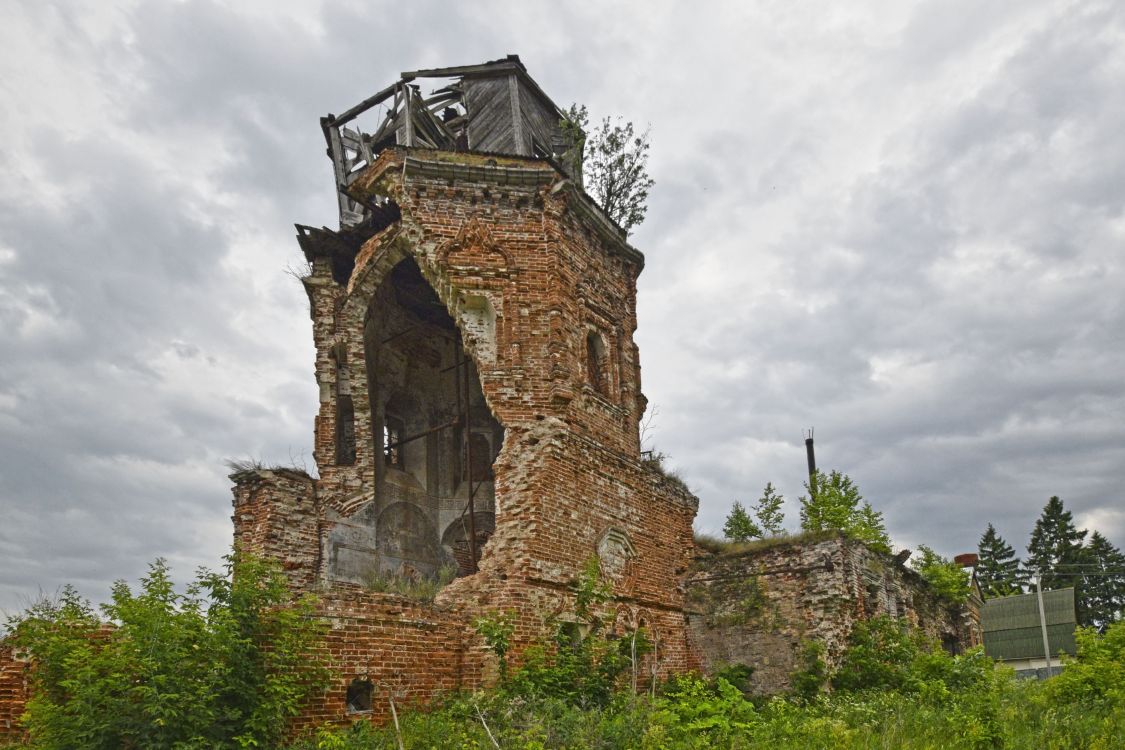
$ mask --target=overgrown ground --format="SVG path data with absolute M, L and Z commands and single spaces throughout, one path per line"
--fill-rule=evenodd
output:
M 483 693 L 454 697 L 436 711 L 400 714 L 400 730 L 358 724 L 349 730 L 323 731 L 294 745 L 301 750 L 356 750 L 371 748 L 420 748 L 631 748 L 670 750 L 697 748 L 843 749 L 908 748 L 984 748 L 1106 750 L 1125 748 L 1125 624 L 1120 623 L 1103 637 L 1088 632 L 1082 636 L 1082 654 L 1062 675 L 1046 682 L 1021 681 L 977 651 L 955 658 L 933 650 L 908 634 L 900 636 L 892 623 L 882 622 L 860 632 L 844 666 L 824 681 L 837 687 L 830 693 L 821 691 L 815 667 L 804 682 L 806 693 L 753 702 L 727 679 L 704 680 L 690 675 L 666 683 L 652 696 L 617 690 L 601 702 L 543 687 L 543 675 L 529 678 L 519 670 L 506 685 Z M 729 676 L 737 683 L 737 669 Z
M 711 681 L 688 674 L 662 684 L 644 683 L 642 666 L 652 655 L 644 630 L 609 637 L 600 613 L 611 599 L 593 559 L 575 586 L 574 622 L 559 623 L 553 640 L 521 653 L 519 664 L 508 667 L 508 651 L 515 621 L 511 613 L 495 612 L 474 623 L 499 663 L 500 684 L 483 692 L 452 696 L 429 711 L 399 710 L 399 725 L 324 729 L 289 741 L 289 750 L 327 750 L 461 748 L 630 748 L 672 750 L 695 748 L 985 748 L 1115 750 L 1125 748 L 1125 621 L 1101 634 L 1088 629 L 1079 634 L 1079 653 L 1061 675 L 1043 683 L 1019 681 L 978 651 L 952 658 L 889 618 L 858 625 L 840 666 L 827 671 L 815 642 L 807 644 L 793 694 L 765 700 L 748 699 L 740 689 L 750 668 L 734 664 Z M 120 583 L 100 616 L 70 589 L 56 602 L 43 602 L 7 623 L 9 642 L 34 656 L 33 695 L 23 719 L 30 747 L 46 750 L 173 750 L 282 747 L 288 720 L 298 714 L 304 701 L 325 688 L 332 665 L 316 660 L 324 630 L 309 600 L 289 605 L 284 576 L 275 565 L 244 557 L 230 560 L 239 575 L 203 573 L 182 594 L 175 592 L 163 563 L 156 562 L 137 593 Z

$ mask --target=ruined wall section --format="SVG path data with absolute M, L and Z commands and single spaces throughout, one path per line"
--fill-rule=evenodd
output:
M 24 733 L 18 722 L 25 709 L 28 697 L 28 663 L 18 650 L 0 640 L 0 743 L 6 740 L 17 741 Z
M 328 624 L 325 646 L 333 671 L 328 689 L 303 709 L 294 729 L 367 719 L 382 723 L 390 719 L 390 702 L 392 698 L 399 712 L 410 706 L 424 706 L 442 695 L 480 685 L 486 657 L 483 645 L 477 643 L 469 625 L 459 614 L 392 595 L 368 592 L 356 587 L 341 586 L 321 593 L 317 612 Z M 355 681 L 371 683 L 371 710 L 356 711 L 348 707 L 348 689 Z
M 356 380 L 351 370 L 357 347 L 347 347 L 348 333 L 340 330 L 339 318 L 346 295 L 346 288 L 334 279 L 329 258 L 316 258 L 308 275 L 302 280 L 309 298 L 313 337 L 316 355 L 314 372 L 318 388 L 320 407 L 314 423 L 314 456 L 319 472 L 318 484 L 323 497 L 329 499 L 334 507 L 353 505 L 366 491 L 363 480 L 365 465 L 361 458 L 370 458 L 370 451 L 364 444 L 364 440 L 355 429 L 355 424 L 361 416 L 358 402 L 362 403 L 368 384 Z M 341 370 L 346 370 L 348 395 L 352 409 L 354 454 L 341 463 L 338 441 L 341 413 L 340 398 L 345 387 L 341 379 Z M 358 353 L 362 358 L 363 350 L 359 347 Z M 359 334 L 362 343 L 362 329 Z
M 644 261 L 636 254 L 621 251 L 605 226 L 601 233 L 582 197 L 565 189 L 567 183 L 557 183 L 545 197 L 546 231 L 558 261 L 552 285 L 561 292 L 553 299 L 552 315 L 558 316 L 553 332 L 554 353 L 559 355 L 557 365 L 565 370 L 565 376 L 573 385 L 573 401 L 563 403 L 567 408 L 565 417 L 574 429 L 621 454 L 636 456 L 640 451 L 638 426 L 645 404 L 640 392 L 639 352 L 632 338 L 636 330 L 636 281 Z
M 310 591 L 317 581 L 320 564 L 319 524 L 320 512 L 314 480 L 305 473 L 287 469 L 244 470 L 230 476 L 233 482 L 235 545 L 237 549 L 273 559 L 280 563 L 296 591 Z
M 409 252 L 459 325 L 477 368 L 488 405 L 505 430 L 504 444 L 496 463 L 496 531 L 484 549 L 478 576 L 456 581 L 438 597 L 441 602 L 471 610 L 512 608 L 521 611 L 515 641 L 528 643 L 543 637 L 545 620 L 572 610 L 571 588 L 585 560 L 597 553 L 617 568 L 609 572 L 621 602 L 664 632 L 668 665 L 682 669 L 691 662 L 678 581 L 687 570 L 696 498 L 639 463 L 637 424 L 642 406 L 635 342 L 635 286 L 641 256 L 590 223 L 589 209 L 548 164 L 525 159 L 398 150 L 384 152 L 353 188 L 392 196 L 403 212 L 395 234 L 369 240 L 358 256 L 344 313 L 378 288 L 379 279 Z M 606 340 L 606 393 L 589 383 L 585 344 L 591 330 Z
M 639 383 L 636 347 L 632 339 L 635 328 L 635 283 L 643 259 L 619 237 L 614 240 L 591 224 L 585 203 L 549 164 L 526 159 L 400 149 L 384 151 L 353 189 L 394 196 L 404 215 L 394 237 L 373 238 L 361 251 L 350 286 L 352 296 L 362 299 L 389 267 L 410 252 L 450 310 L 466 338 L 494 414 L 506 426 L 555 415 L 610 449 L 633 456 L 638 452 L 637 428 Z M 586 333 L 599 332 L 605 344 L 602 394 L 587 381 Z
M 946 648 L 967 648 L 980 642 L 970 608 L 944 601 L 922 578 L 889 555 L 869 549 L 860 542 L 835 534 L 763 542 L 746 552 L 705 556 L 697 560 L 687 585 L 691 638 L 701 655 L 703 668 L 710 673 L 724 665 L 745 664 L 755 669 L 749 683 L 754 693 L 769 694 L 789 690 L 791 673 L 800 667 L 799 655 L 803 642 L 814 639 L 825 645 L 825 662 L 835 667 L 857 622 L 884 614 L 918 628 Z

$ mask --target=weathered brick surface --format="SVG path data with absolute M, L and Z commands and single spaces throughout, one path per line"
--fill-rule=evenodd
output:
M 18 650 L 0 642 L 0 739 L 19 737 L 21 733 L 18 723 L 26 705 L 27 691 L 28 663 Z
M 328 623 L 326 650 L 333 674 L 328 690 L 309 703 L 294 729 L 366 718 L 381 722 L 389 717 L 392 699 L 397 707 L 426 705 L 435 695 L 479 684 L 486 656 L 483 648 L 474 642 L 463 616 L 440 607 L 418 604 L 394 595 L 369 592 L 357 587 L 338 586 L 321 595 L 319 613 Z M 349 713 L 345 708 L 347 688 L 353 680 L 369 680 L 374 688 L 371 712 Z
M 352 190 L 394 199 L 403 218 L 366 241 L 345 284 L 333 278 L 329 259 L 314 257 L 306 288 L 309 294 L 321 406 L 314 428 L 318 481 L 259 472 L 239 476 L 235 492 L 236 537 L 244 547 L 284 561 L 296 591 L 316 591 L 333 626 L 328 646 L 338 666 L 333 690 L 311 708 L 302 721 L 345 720 L 344 690 L 357 675 L 369 675 L 376 686 L 375 718 L 384 717 L 389 696 L 422 703 L 441 691 L 479 684 L 495 667 L 470 625 L 475 615 L 500 609 L 518 612 L 514 650 L 545 638 L 549 621 L 573 611 L 573 584 L 586 559 L 598 553 L 617 597 L 608 613 L 622 630 L 643 624 L 659 642 L 649 667 L 661 674 L 698 664 L 688 642 L 680 581 L 690 565 L 696 498 L 639 461 L 638 421 L 644 409 L 635 332 L 636 279 L 644 260 L 559 172 L 542 160 L 394 148 L 382 152 Z M 460 330 L 487 408 L 504 432 L 484 506 L 495 513 L 495 529 L 482 550 L 478 574 L 457 579 L 429 606 L 397 604 L 344 582 L 330 559 L 333 540 L 361 531 L 369 516 L 398 500 L 424 505 L 425 494 L 411 496 L 411 478 L 386 468 L 382 455 L 382 405 L 372 402 L 372 344 L 395 335 L 410 323 L 390 306 L 385 284 L 393 268 L 409 256 Z M 354 463 L 339 464 L 340 395 L 351 401 L 355 440 Z M 591 342 L 596 336 L 598 355 L 591 366 Z M 428 353 L 439 372 L 447 361 Z M 429 378 L 424 367 L 411 377 Z
M 919 629 L 951 650 L 980 644 L 979 612 L 973 603 L 962 606 L 945 602 L 918 574 L 902 565 L 890 555 L 871 550 L 859 542 L 834 534 L 811 538 L 796 538 L 734 554 L 699 556 L 687 583 L 692 642 L 699 650 L 705 672 L 727 665 L 744 664 L 755 668 L 750 683 L 757 693 L 775 693 L 789 689 L 791 673 L 799 667 L 798 654 L 804 640 L 817 640 L 825 645 L 825 661 L 831 666 L 837 664 L 856 622 L 881 615 L 895 617 Z
M 235 545 L 239 549 L 256 552 L 268 551 L 273 560 L 279 561 L 296 589 L 310 589 L 316 581 L 319 559 L 318 510 L 314 480 L 305 473 L 286 469 L 242 471 L 232 475 L 233 480 Z

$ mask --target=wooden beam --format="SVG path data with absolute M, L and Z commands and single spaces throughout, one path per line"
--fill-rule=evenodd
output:
M 402 78 L 406 79 L 423 78 L 438 78 L 453 77 L 485 73 L 494 73 L 498 75 L 510 70 L 518 70 L 522 68 L 521 64 L 513 61 L 503 60 L 500 61 L 475 65 L 433 69 L 426 69 L 401 73 Z
M 413 93 L 410 85 L 404 85 L 404 104 L 403 108 L 404 116 L 404 137 L 405 141 L 404 145 L 408 147 L 414 147 L 413 100 Z
M 516 74 L 513 72 L 508 78 L 508 84 L 513 126 L 512 135 L 515 147 L 514 152 L 520 155 L 531 156 L 530 148 L 525 148 L 523 133 L 522 120 L 519 99 L 519 86 Z
M 400 82 L 396 83 L 380 91 L 344 112 L 344 113 L 338 116 L 330 118 L 330 124 L 339 125 L 348 122 L 372 107 L 384 101 L 396 92 Z

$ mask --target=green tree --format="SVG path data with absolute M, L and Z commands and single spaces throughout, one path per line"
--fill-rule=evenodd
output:
M 858 488 L 848 476 L 834 470 L 827 475 L 818 470 L 805 484 L 807 495 L 799 498 L 800 506 L 801 530 L 808 532 L 839 530 L 866 543 L 877 550 L 890 552 L 890 542 L 881 513 L 863 500 Z
M 762 531 L 739 501 L 735 501 L 724 523 L 723 532 L 726 539 L 736 542 L 743 542 L 762 537 Z
M 976 573 L 983 595 L 987 598 L 1002 597 L 1023 592 L 1022 576 L 1019 559 L 1015 555 L 1013 548 L 999 535 L 993 525 L 989 523 L 978 544 L 979 561 Z
M 648 194 L 654 183 L 647 170 L 647 163 L 650 146 L 648 129 L 639 135 L 635 133 L 633 123 L 607 117 L 589 133 L 587 107 L 572 104 L 562 121 L 564 135 L 571 144 L 570 153 L 581 163 L 585 190 L 599 203 L 609 217 L 627 232 L 642 222 L 646 216 Z
M 802 530 L 810 532 L 829 530 L 843 530 L 848 527 L 859 510 L 859 504 L 863 498 L 854 482 L 846 475 L 834 470 L 827 477 L 822 471 L 818 470 L 805 484 L 807 495 L 799 498 L 801 504 L 800 517 Z
M 1071 512 L 1066 510 L 1059 496 L 1052 496 L 1035 524 L 1027 547 L 1029 555 L 1024 562 L 1025 569 L 1029 575 L 1038 570 L 1042 576 L 1041 584 L 1044 590 L 1051 590 L 1074 586 L 1078 621 L 1082 625 L 1090 625 L 1086 610 L 1084 582 L 1080 572 L 1087 560 L 1083 545 L 1087 532 L 1076 528 Z
M 754 514 L 762 536 L 774 537 L 785 534 L 783 526 L 784 515 L 781 509 L 784 499 L 782 495 L 776 492 L 771 483 L 768 482 L 754 508 Z
M 853 517 L 849 528 L 845 530 L 852 536 L 864 542 L 870 547 L 887 553 L 891 552 L 889 535 L 886 530 L 882 513 L 874 509 L 869 502 L 865 501 L 857 514 Z
M 1091 536 L 1086 551 L 1087 568 L 1083 568 L 1086 610 L 1089 624 L 1103 631 L 1112 623 L 1121 619 L 1125 608 L 1125 555 L 1096 530 Z
M 328 675 L 321 658 L 323 625 L 314 616 L 311 598 L 292 604 L 284 575 L 278 567 L 253 558 L 231 556 L 224 574 L 202 571 L 183 594 L 177 593 L 162 559 L 154 562 L 135 593 L 123 581 L 114 585 L 111 602 L 102 608 L 109 622 L 103 623 L 73 588 L 66 588 L 57 602 L 42 601 L 8 622 L 13 643 L 32 655 L 31 693 L 24 719 L 34 747 L 50 750 L 65 748 L 206 748 L 278 747 L 285 734 L 287 720 L 295 715 L 304 699 L 324 687 Z
M 912 567 L 943 596 L 952 601 L 961 602 L 968 598 L 971 592 L 971 583 L 969 573 L 955 563 L 943 557 L 925 545 L 919 545 L 918 554 L 911 561 Z

